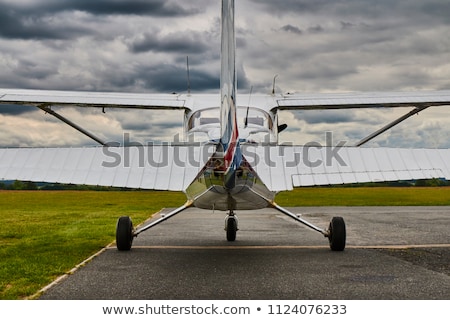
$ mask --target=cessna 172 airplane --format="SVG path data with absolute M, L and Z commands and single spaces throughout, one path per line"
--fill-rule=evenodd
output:
M 450 149 L 401 149 L 360 147 L 368 141 L 410 117 L 430 107 L 450 105 L 450 91 L 383 93 L 303 94 L 268 94 L 237 97 L 235 59 L 234 0 L 222 0 L 221 64 L 220 95 L 200 94 L 139 94 L 0 89 L 0 104 L 34 106 L 59 119 L 102 145 L 98 147 L 72 148 L 22 148 L 0 149 L 0 179 L 110 186 L 146 189 L 184 191 L 187 197 L 185 204 L 151 223 L 135 230 L 130 218 L 125 216 L 119 218 L 116 229 L 116 241 L 118 250 L 130 250 L 135 236 L 191 207 L 228 212 L 225 223 L 227 241 L 234 241 L 239 226 L 235 211 L 270 207 L 275 209 L 328 238 L 331 250 L 342 251 L 346 244 L 346 227 L 342 217 L 334 217 L 327 228 L 320 228 L 276 204 L 274 200 L 277 192 L 303 186 L 437 178 L 450 179 Z M 191 142 L 141 146 L 124 146 L 108 144 L 54 110 L 52 106 L 171 110 L 183 110 L 185 136 L 202 134 L 207 137 L 204 143 Z M 412 107 L 411 111 L 360 141 L 355 147 L 334 147 L 278 145 L 278 134 L 287 127 L 278 123 L 278 110 L 305 110 L 328 109 L 387 108 Z M 265 143 L 255 143 L 253 138 L 258 135 L 266 135 Z M 238 122 L 238 115 L 244 115 L 243 123 Z

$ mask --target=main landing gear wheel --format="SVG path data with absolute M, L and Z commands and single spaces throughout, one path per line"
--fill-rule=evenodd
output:
M 133 225 L 131 219 L 127 216 L 123 216 L 118 219 L 116 229 L 116 245 L 118 250 L 121 251 L 129 251 L 131 248 L 134 236 L 133 231 Z
M 345 249 L 346 241 L 346 229 L 344 221 L 345 220 L 341 217 L 333 217 L 330 223 L 329 228 L 329 233 L 328 237 L 331 250 L 334 251 L 342 251 Z
M 236 240 L 236 234 L 238 229 L 237 224 L 237 220 L 235 216 L 228 216 L 226 222 L 226 233 L 227 241 L 229 241 L 231 242 Z

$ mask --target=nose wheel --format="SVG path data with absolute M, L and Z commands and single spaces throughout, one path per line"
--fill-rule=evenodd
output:
M 237 218 L 232 211 L 226 218 L 225 221 L 225 228 L 227 241 L 229 241 L 231 242 L 236 240 L 236 236 L 238 228 L 238 222 Z

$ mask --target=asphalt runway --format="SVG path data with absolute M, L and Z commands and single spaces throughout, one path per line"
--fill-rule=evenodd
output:
M 120 252 L 112 245 L 76 270 L 45 289 L 40 299 L 166 300 L 229 299 L 293 300 L 378 299 L 450 299 L 450 207 L 308 207 L 288 209 L 320 227 L 326 228 L 332 216 L 343 216 L 347 226 L 347 246 L 344 252 L 331 252 L 326 238 L 272 209 L 238 212 L 239 228 L 236 241 L 232 243 L 226 241 L 224 227 L 225 212 L 212 212 L 192 208 L 139 235 L 134 242 L 131 252 Z

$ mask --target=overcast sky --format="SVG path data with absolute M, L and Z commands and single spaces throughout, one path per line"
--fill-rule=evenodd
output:
M 162 93 L 186 92 L 186 56 L 189 56 L 192 93 L 218 93 L 220 66 L 220 1 L 200 0 L 192 1 L 168 0 L 0 0 L 0 88 L 19 88 Z M 450 2 L 446 0 L 333 0 L 286 0 L 280 1 L 258 0 L 236 0 L 239 92 L 270 93 L 274 75 L 278 75 L 277 92 L 389 91 L 450 89 Z M 280 136 L 281 140 L 302 143 L 313 141 L 323 142 L 326 131 L 332 131 L 335 139 L 354 143 L 408 110 L 383 111 L 361 111 L 281 112 L 281 120 L 289 124 L 289 129 Z M 60 112 L 108 141 L 119 140 L 124 132 L 129 132 L 135 141 L 172 141 L 175 134 L 181 130 L 182 116 L 181 112 L 129 111 L 112 111 L 64 109 Z M 35 146 L 90 145 L 95 143 L 40 110 L 0 106 L 0 146 Z M 450 107 L 425 111 L 374 141 L 370 145 L 410 147 L 450 147 Z

